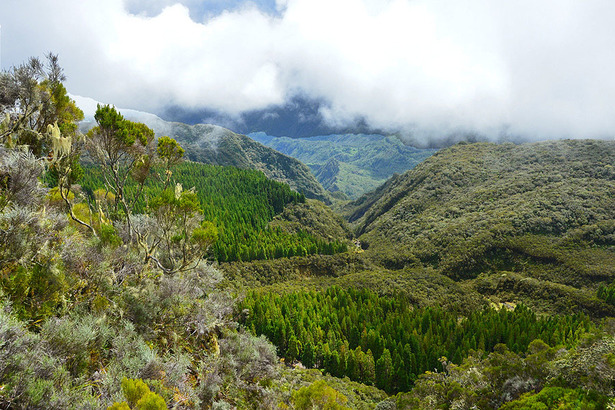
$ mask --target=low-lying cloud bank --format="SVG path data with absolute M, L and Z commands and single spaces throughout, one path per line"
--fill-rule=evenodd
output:
M 615 5 L 609 0 L 582 2 L 575 0 L 496 2 L 485 0 L 284 0 L 255 2 L 233 1 L 226 11 L 219 1 L 65 0 L 53 1 L 11 0 L 0 3 L 3 68 L 49 51 L 58 53 L 69 78 L 67 86 L 73 93 L 140 110 L 160 113 L 170 106 L 196 111 L 203 108 L 240 120 L 241 114 L 283 105 L 299 96 L 308 100 L 323 101 L 319 113 L 329 125 L 342 127 L 360 119 L 375 129 L 396 130 L 419 139 L 473 133 L 497 139 L 515 135 L 525 138 L 599 137 L 612 138 L 615 133 L 615 75 Z

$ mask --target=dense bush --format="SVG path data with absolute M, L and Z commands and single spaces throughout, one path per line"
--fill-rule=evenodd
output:
M 604 353 L 613 342 L 613 335 L 590 335 L 581 341 L 580 346 L 576 349 L 567 350 L 560 347 L 551 347 L 540 340 L 536 340 L 531 343 L 525 355 L 514 354 L 503 345 L 498 345 L 486 358 L 474 354 L 465 359 L 459 366 L 444 361 L 445 372 L 427 372 L 419 378 L 412 392 L 397 394 L 397 409 L 471 408 L 488 409 L 540 409 L 565 408 L 603 409 L 613 405 L 613 373 L 615 366 Z

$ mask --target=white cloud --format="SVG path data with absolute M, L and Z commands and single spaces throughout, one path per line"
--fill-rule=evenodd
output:
M 504 127 L 510 132 L 539 137 L 577 137 L 614 135 L 615 119 L 611 108 L 615 101 L 615 6 L 608 0 L 587 1 L 561 0 L 498 2 L 477 0 L 276 0 L 277 16 L 260 11 L 255 2 L 235 3 L 233 9 L 203 20 L 194 18 L 196 8 L 202 16 L 205 2 L 197 1 L 87 0 L 4 0 L 0 5 L 4 68 L 48 51 L 58 52 L 69 77 L 68 86 L 73 93 L 141 110 L 156 110 L 169 104 L 218 109 L 232 115 L 281 103 L 297 92 L 330 101 L 324 115 L 333 122 L 343 123 L 360 116 L 376 127 L 396 127 L 439 132 L 474 130 L 495 135 Z

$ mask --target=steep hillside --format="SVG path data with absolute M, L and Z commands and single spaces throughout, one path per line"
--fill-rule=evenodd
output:
M 194 189 L 204 218 L 215 225 L 219 233 L 218 239 L 211 249 L 211 257 L 219 262 L 243 261 L 278 258 L 285 256 L 301 256 L 310 254 L 331 254 L 346 250 L 351 234 L 343 219 L 337 216 L 322 202 L 315 200 L 307 200 L 303 195 L 291 190 L 289 186 L 267 178 L 262 172 L 229 166 L 220 166 L 187 161 L 174 167 L 172 176 L 184 187 Z M 94 200 L 94 191 L 104 185 L 100 168 L 88 167 L 81 182 L 82 189 Z M 162 189 L 159 179 L 151 178 L 140 191 L 133 183 L 128 186 L 127 196 L 131 198 L 138 192 L 144 193 L 147 198 L 155 198 Z M 146 202 L 142 199 L 135 202 L 138 212 L 146 212 Z M 153 174 L 159 174 L 160 170 L 154 169 Z
M 436 154 L 413 170 L 391 180 L 385 187 L 357 201 L 353 207 L 347 209 L 347 217 L 354 223 L 363 246 L 372 258 L 387 267 L 396 269 L 406 266 L 430 266 L 455 279 L 473 279 L 473 286 L 484 294 L 499 295 L 504 298 L 525 298 L 536 306 L 567 310 L 571 300 L 600 315 L 612 311 L 595 301 L 595 290 L 599 283 L 615 278 L 615 160 L 615 141 L 579 141 L 546 142 L 520 145 L 506 144 L 459 144 Z
M 315 178 L 307 166 L 293 158 L 282 154 L 257 142 L 243 135 L 237 134 L 225 128 L 214 125 L 204 124 L 191 125 L 175 122 L 167 122 L 153 114 L 126 109 L 120 109 L 123 115 L 130 120 L 144 123 L 155 131 L 157 137 L 167 135 L 176 139 L 186 150 L 186 157 L 193 161 L 216 165 L 231 166 L 247 169 L 254 169 L 262 171 L 267 177 L 289 185 L 295 190 L 302 193 L 311 198 L 329 202 L 329 195 Z M 84 132 L 94 126 L 94 114 L 98 103 L 91 99 L 73 95 L 79 107 L 85 112 L 85 118 L 80 127 Z
M 354 199 L 384 183 L 392 174 L 404 172 L 412 168 L 437 151 L 432 149 L 419 149 L 405 145 L 399 138 L 393 136 L 354 134 L 321 136 L 306 138 L 273 137 L 262 133 L 255 133 L 248 136 L 259 142 L 300 160 L 311 168 L 319 182 L 328 190 L 332 192 L 341 192 Z
M 297 202 L 288 205 L 281 214 L 277 215 L 269 225 L 272 228 L 277 228 L 289 233 L 293 233 L 304 231 L 321 238 L 325 240 L 338 240 L 341 238 L 352 239 L 353 236 L 346 221 L 321 202 L 314 200 L 308 200 L 302 203 Z
M 229 130 L 218 126 L 201 124 L 191 126 L 180 123 L 166 123 L 161 127 L 155 124 L 151 125 L 158 135 L 168 135 L 177 139 L 186 149 L 187 155 L 189 160 L 219 165 L 229 165 L 244 168 L 260 170 L 268 177 L 277 181 L 286 183 L 299 192 L 304 193 L 307 197 L 328 202 L 328 195 L 312 174 L 307 166 L 295 159 L 280 153 L 253 140 L 243 135 L 236 134 Z

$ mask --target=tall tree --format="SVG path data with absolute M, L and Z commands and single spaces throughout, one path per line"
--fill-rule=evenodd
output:
M 95 115 L 95 119 L 98 125 L 89 131 L 87 148 L 89 153 L 102 168 L 106 189 L 115 195 L 115 217 L 126 221 L 128 228 L 129 236 L 132 237 L 131 215 L 134 206 L 140 195 L 151 166 L 154 153 L 154 132 L 144 124 L 127 121 L 114 107 L 107 105 L 98 105 Z M 138 188 L 131 198 L 127 198 L 126 185 L 132 176 L 138 184 Z
M 389 350 L 385 348 L 382 354 L 376 363 L 376 386 L 388 392 L 393 392 L 393 386 L 392 384 L 394 371 L 393 366 L 391 355 Z
M 56 54 L 48 53 L 44 64 L 37 58 L 30 58 L 28 62 L 13 68 L 9 71 L 0 73 L 0 142 L 9 149 L 19 146 L 25 147 L 37 158 L 46 157 L 45 163 L 48 167 L 48 176 L 58 188 L 59 193 L 64 201 L 73 220 L 95 232 L 92 226 L 75 215 L 70 197 L 71 186 L 80 178 L 83 172 L 79 163 L 81 142 L 77 123 L 83 119 L 83 113 L 69 96 L 62 82 L 66 79 Z
M 302 364 L 307 368 L 311 368 L 315 365 L 314 364 L 315 355 L 313 342 L 309 341 L 303 350 L 302 360 Z

